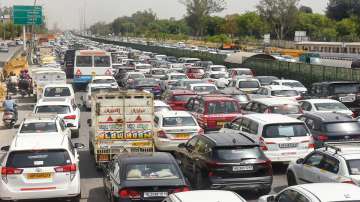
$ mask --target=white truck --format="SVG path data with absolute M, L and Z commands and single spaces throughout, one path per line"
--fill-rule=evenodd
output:
M 143 91 L 128 91 L 112 92 L 101 92 L 92 95 L 91 110 L 91 119 L 87 120 L 90 127 L 89 144 L 90 153 L 94 156 L 97 168 L 101 168 L 103 164 L 107 163 L 112 159 L 114 155 L 124 152 L 153 152 L 154 150 L 153 140 L 154 128 L 154 115 L 153 94 Z

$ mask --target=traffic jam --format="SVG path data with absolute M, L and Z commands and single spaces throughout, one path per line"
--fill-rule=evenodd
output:
M 21 71 L 19 75 L 10 75 L 7 84 L 9 90 L 3 105 L 4 111 L 3 124 L 13 136 L 9 144 L 2 147 L 0 190 L 0 199 L 6 201 L 32 200 L 87 201 L 83 192 L 81 162 L 86 151 L 91 157 L 91 165 L 102 177 L 98 181 L 101 185 L 102 201 L 119 202 L 142 201 L 180 202 L 211 202 L 276 201 L 281 202 L 360 201 L 360 123 L 358 119 L 360 82 L 351 81 L 332 81 L 316 83 L 306 87 L 298 81 L 278 78 L 273 75 L 257 75 L 256 70 L 249 68 L 232 68 L 195 58 L 181 58 L 136 50 L 129 47 L 99 43 L 67 32 L 57 38 L 50 45 L 39 47 L 38 64 Z M 275 174 L 284 176 L 285 184 L 274 189 Z M 34 99 L 30 109 L 24 110 L 23 104 Z

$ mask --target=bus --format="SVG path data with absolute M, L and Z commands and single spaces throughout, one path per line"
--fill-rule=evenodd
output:
M 99 50 L 79 50 L 75 52 L 74 72 L 74 76 L 73 83 L 76 88 L 80 87 L 84 87 L 91 81 L 92 77 L 97 76 L 112 76 L 113 74 L 111 55 L 111 53 L 105 51 Z

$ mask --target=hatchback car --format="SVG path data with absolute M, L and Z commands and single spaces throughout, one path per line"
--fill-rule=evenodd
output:
M 81 190 L 80 185 L 79 156 L 77 149 L 83 148 L 85 145 L 77 143 L 73 144 L 67 136 L 61 135 L 42 135 L 40 139 L 36 133 L 35 135 L 20 136 L 16 136 L 13 140 L 10 146 L 3 147 L 2 150 L 7 152 L 2 160 L 1 165 L 0 198 L 2 200 L 47 199 L 53 198 L 68 199 L 75 202 L 80 201 Z
M 177 162 L 171 154 L 156 152 L 154 153 L 128 153 L 115 156 L 113 160 L 109 163 L 104 175 L 103 182 L 106 195 L 110 201 L 126 202 L 137 201 L 161 201 L 169 195 L 178 192 L 189 191 L 189 186 L 178 165 Z
M 272 182 L 272 168 L 270 160 L 264 154 L 260 148 L 259 142 L 247 135 L 240 133 L 224 132 L 214 133 L 214 132 L 199 136 L 195 136 L 186 143 L 179 145 L 179 149 L 176 151 L 175 156 L 179 162 L 184 175 L 190 179 L 194 187 L 198 189 L 214 189 L 237 190 L 255 190 L 263 194 L 270 193 Z
M 164 101 L 165 102 L 174 110 L 186 110 L 186 106 L 185 106 L 190 98 L 195 97 L 198 95 L 194 92 L 189 90 L 168 90 L 164 92 L 162 96 Z

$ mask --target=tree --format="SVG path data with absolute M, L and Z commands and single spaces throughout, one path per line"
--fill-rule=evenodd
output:
M 217 16 L 208 16 L 206 20 L 206 29 L 204 34 L 212 36 L 221 34 L 223 31 L 223 24 L 225 23 L 225 19 Z
M 359 26 L 357 20 L 354 18 L 345 18 L 340 21 L 336 23 L 336 29 L 338 33 L 340 40 L 345 41 L 354 41 L 358 38 L 357 35 L 357 31 L 359 28 Z
M 311 13 L 309 14 L 313 13 L 313 11 L 311 7 L 306 6 L 302 5 L 301 7 L 300 5 L 299 11 L 305 13 Z
M 298 12 L 297 5 L 300 0 L 261 0 L 259 4 L 257 5 L 257 9 L 260 15 L 270 26 L 272 30 L 276 35 L 278 39 L 283 39 L 289 31 L 294 24 L 296 20 L 297 12 Z
M 220 12 L 224 10 L 226 5 L 225 0 L 180 0 L 180 2 L 186 6 L 187 14 L 186 18 L 185 18 L 187 23 L 189 27 L 191 27 L 194 35 L 197 36 L 201 36 L 204 34 L 206 21 L 207 17 L 214 13 Z
M 247 12 L 237 17 L 237 21 L 238 31 L 237 35 L 240 37 L 252 36 L 256 38 L 260 38 L 268 31 L 268 27 L 265 21 L 255 12 Z
M 236 14 L 232 15 L 227 15 L 225 18 L 225 23 L 223 25 L 223 29 L 224 33 L 228 34 L 231 38 L 232 37 L 237 33 L 238 33 L 238 29 L 237 22 L 238 15 Z
M 344 18 L 348 18 L 354 15 L 358 17 L 360 17 L 360 1 L 358 0 L 330 0 L 327 7 L 326 14 L 329 18 L 333 19 L 338 21 L 344 19 Z

